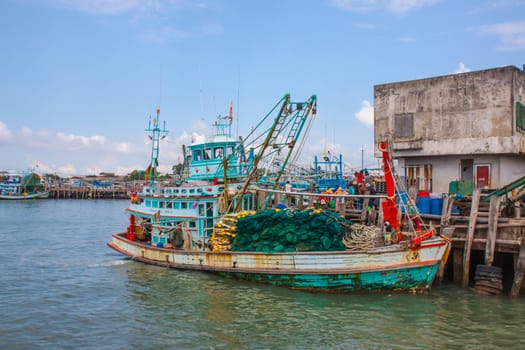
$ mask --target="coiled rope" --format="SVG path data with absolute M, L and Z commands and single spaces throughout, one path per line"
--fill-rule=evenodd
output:
M 375 226 L 370 226 L 354 223 L 346 233 L 343 238 L 343 243 L 347 249 L 352 250 L 362 250 L 376 247 L 376 242 L 380 236 L 379 233 L 379 229 Z

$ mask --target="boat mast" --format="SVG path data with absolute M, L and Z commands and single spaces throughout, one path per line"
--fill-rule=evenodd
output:
M 157 172 L 158 162 L 159 148 L 160 140 L 165 138 L 168 132 L 165 127 L 166 127 L 166 123 L 164 120 L 162 131 L 159 126 L 160 109 L 156 109 L 157 116 L 149 120 L 148 127 L 145 131 L 150 132 L 149 138 L 152 140 L 152 144 L 151 157 L 150 164 L 147 170 L 150 187 L 153 187 L 155 182 L 157 178 Z

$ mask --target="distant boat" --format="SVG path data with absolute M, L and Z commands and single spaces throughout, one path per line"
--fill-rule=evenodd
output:
M 439 266 L 445 262 L 450 246 L 448 239 L 436 235 L 433 229 L 421 229 L 420 222 L 410 217 L 413 232 L 402 232 L 396 207 L 395 182 L 386 144 L 381 147 L 388 176 L 388 199 L 383 203 L 384 219 L 390 221 L 383 228 L 371 227 L 375 244 L 353 248 L 348 247 L 359 240 L 341 233 L 352 224 L 330 211 L 321 209 L 295 210 L 289 208 L 282 210 L 271 208 L 284 203 L 271 202 L 276 189 L 260 186 L 255 175 L 261 169 L 256 162 L 263 158 L 266 150 L 275 150 L 282 135 L 289 136 L 280 152 L 291 151 L 296 143 L 305 120 L 311 110 L 315 115 L 316 101 L 314 97 L 306 102 L 293 103 L 286 97 L 265 140 L 257 154 L 245 149 L 243 143 L 219 131 L 229 128 L 228 123 L 216 123 L 218 133 L 204 142 L 192 144 L 185 162 L 186 182 L 173 186 L 164 186 L 155 179 L 160 136 L 163 131 L 158 126 L 158 115 L 151 129 L 152 155 L 148 173 L 148 184 L 138 193 L 133 193 L 127 210 L 130 215 L 127 231 L 113 234 L 108 246 L 136 261 L 172 268 L 210 272 L 235 278 L 312 291 L 339 292 L 365 291 L 422 290 L 430 288 Z M 303 217 L 305 225 L 292 226 L 291 221 Z M 275 184 L 280 184 L 282 169 L 276 173 Z M 246 230 L 248 221 L 255 228 Z M 283 130 L 286 124 L 292 127 L 288 130 Z
M 49 198 L 49 192 L 46 188 L 45 182 L 41 177 L 41 176 L 33 172 L 29 172 L 25 174 L 11 173 L 7 173 L 3 175 L 0 175 L 0 200 L 19 200 L 36 199 Z

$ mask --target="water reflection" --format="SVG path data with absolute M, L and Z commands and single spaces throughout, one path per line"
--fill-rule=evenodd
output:
M 519 335 L 524 319 L 525 303 L 513 302 L 503 297 L 483 297 L 450 285 L 435 289 L 431 293 L 418 295 L 404 294 L 316 294 L 234 280 L 199 272 L 171 270 L 137 263 L 128 265 L 128 280 L 127 287 L 131 294 L 130 305 L 148 326 L 151 337 L 158 336 L 163 338 L 162 344 L 175 346 L 179 348 L 281 348 L 381 349 L 390 348 L 417 349 L 429 347 L 456 348 L 514 348 L 525 344 Z

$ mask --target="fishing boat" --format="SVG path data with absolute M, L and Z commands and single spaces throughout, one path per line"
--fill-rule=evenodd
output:
M 191 144 L 186 152 L 184 181 L 173 186 L 162 186 L 156 179 L 156 167 L 158 163 L 159 141 L 166 130 L 158 126 L 159 112 L 148 128 L 152 141 L 152 153 L 148 174 L 148 182 L 139 193 L 133 193 L 127 210 L 130 215 L 127 230 L 113 235 L 107 246 L 136 261 L 171 268 L 209 272 L 224 276 L 298 289 L 325 292 L 362 292 L 425 290 L 430 288 L 439 268 L 446 260 L 450 245 L 449 240 L 423 225 L 415 207 L 406 211 L 405 221 L 397 219 L 401 213 L 397 207 L 394 170 L 387 142 L 381 144 L 388 187 L 386 199 L 382 203 L 385 223 L 379 227 L 366 227 L 352 223 L 332 212 L 321 208 L 296 208 L 274 209 L 284 201 L 276 198 L 275 193 L 283 192 L 283 197 L 299 194 L 278 188 L 282 181 L 281 176 L 296 144 L 300 144 L 301 132 L 307 120 L 316 114 L 316 95 L 304 102 L 291 102 L 288 94 L 278 103 L 280 107 L 271 127 L 267 130 L 265 138 L 252 147 L 246 147 L 243 140 L 231 137 L 231 107 L 229 121 L 217 120 L 215 135 L 204 142 Z M 286 155 L 278 162 L 283 166 L 274 176 L 273 185 L 259 183 L 257 178 L 263 159 L 276 150 Z M 405 227 L 412 228 L 411 232 L 404 231 Z
M 0 176 L 0 200 L 18 200 L 37 199 L 48 198 L 49 192 L 46 188 L 45 181 L 37 174 L 33 172 L 29 172 L 25 174 L 9 173 Z

